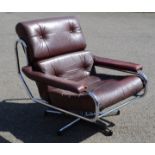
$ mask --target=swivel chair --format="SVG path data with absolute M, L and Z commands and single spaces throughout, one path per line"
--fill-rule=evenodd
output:
M 112 135 L 112 131 L 108 128 L 113 124 L 103 118 L 112 115 L 118 115 L 120 111 L 119 110 L 134 100 L 144 96 L 146 92 L 147 78 L 142 71 L 142 65 L 128 62 L 99 57 L 90 51 L 86 49 L 86 42 L 78 20 L 74 17 L 59 17 L 57 18 L 52 18 L 21 22 L 16 25 L 16 31 L 19 37 L 15 45 L 15 49 L 17 61 L 17 65 L 18 73 L 22 81 L 29 96 L 33 102 L 42 104 L 50 108 L 46 113 L 66 114 L 75 117 L 75 120 L 58 130 L 58 134 L 62 134 L 67 129 L 81 120 L 87 121 L 93 125 L 99 127 L 107 136 Z M 40 96 L 40 99 L 34 97 L 30 89 L 25 80 L 23 73 L 30 79 L 36 82 Z M 100 67 L 125 72 L 125 75 L 112 75 L 104 73 L 97 73 L 96 67 Z M 21 44 L 27 60 L 27 64 L 23 67 L 20 66 L 18 48 L 20 43 Z

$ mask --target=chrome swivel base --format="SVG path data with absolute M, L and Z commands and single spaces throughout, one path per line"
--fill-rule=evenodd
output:
M 95 122 L 97 123 L 91 123 L 92 126 L 100 130 L 100 132 L 101 132 L 106 136 L 112 136 L 113 133 L 112 130 L 110 130 L 107 126 L 107 124 L 105 124 L 102 122 L 103 123 L 99 122 Z M 64 134 L 65 131 L 72 127 L 74 126 L 72 125 L 76 125 L 78 122 L 83 121 L 79 118 L 76 118 L 76 119 L 69 123 L 64 126 L 57 131 L 57 133 L 59 136 Z
M 96 122 L 92 122 L 92 123 L 89 122 L 92 126 L 100 130 L 100 132 L 101 132 L 106 136 L 111 136 L 113 134 L 112 130 L 109 129 L 109 127 L 113 127 L 115 124 L 109 121 L 104 119 L 104 117 L 113 116 L 119 115 L 120 114 L 120 110 L 115 110 L 117 111 L 114 111 L 101 118 Z M 79 118 L 77 118 L 75 119 L 59 129 L 57 132 L 57 133 L 59 136 L 64 134 L 64 132 L 72 127 L 78 123 L 79 122 L 83 120 Z M 44 116 L 62 115 L 65 113 L 61 113 L 61 112 L 49 109 L 50 110 L 46 110 L 44 113 Z M 93 114 L 86 114 L 84 115 L 88 117 L 93 116 Z

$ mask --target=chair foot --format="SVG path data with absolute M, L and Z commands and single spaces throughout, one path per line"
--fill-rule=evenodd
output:
M 113 135 L 113 131 L 107 128 L 105 130 L 101 131 L 105 136 L 112 136 Z
M 61 128 L 57 131 L 57 135 L 59 135 L 59 136 L 64 134 L 65 131 L 70 128 L 81 120 L 80 118 L 76 118 L 75 120 L 69 123 Z
M 64 113 L 57 111 L 53 110 L 49 109 L 51 110 L 45 110 L 44 113 L 45 118 L 47 116 L 48 117 L 49 116 L 58 115 L 62 115 Z
M 112 122 L 104 119 L 105 118 L 100 118 L 99 121 L 104 124 L 107 126 L 105 127 L 114 127 L 116 125 Z
M 112 136 L 113 135 L 113 131 L 108 128 L 107 124 L 106 124 L 103 122 L 96 122 L 95 124 L 98 129 L 100 129 L 101 132 L 106 136 Z

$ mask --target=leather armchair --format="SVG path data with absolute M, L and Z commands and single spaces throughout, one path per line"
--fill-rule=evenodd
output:
M 93 55 L 92 52 L 86 50 L 86 42 L 78 20 L 74 17 L 61 17 L 57 18 L 53 18 L 21 22 L 17 24 L 16 31 L 20 39 L 16 43 L 16 52 L 18 71 L 19 74 L 31 99 L 35 102 L 43 104 L 51 108 L 51 112 L 61 112 L 77 117 L 74 121 L 59 130 L 60 134 L 67 128 L 80 120 L 84 120 L 96 125 L 102 126 L 102 130 L 111 136 L 112 131 L 108 129 L 108 125 L 101 118 L 109 115 L 118 114 L 120 108 L 124 107 L 128 102 L 118 104 L 119 102 L 132 97 L 131 101 L 136 98 L 144 96 L 147 82 L 147 77 L 142 73 L 143 65 L 128 62 L 100 57 Z M 24 78 L 23 73 L 30 79 L 36 82 L 41 99 L 35 99 Z M 110 75 L 103 73 L 96 73 L 95 67 L 97 66 L 126 72 L 126 75 Z M 21 70 L 18 53 L 18 45 L 20 42 L 22 46 L 28 62 L 27 66 L 22 67 L 22 72 Z M 109 106 L 110 110 L 106 111 Z

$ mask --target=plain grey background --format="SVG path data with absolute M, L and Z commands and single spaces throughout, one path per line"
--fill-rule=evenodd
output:
M 0 142 L 155 142 L 155 96 L 154 92 L 155 88 L 154 74 L 155 62 L 154 63 L 155 55 L 155 13 L 0 13 L 0 101 Z M 144 71 L 147 75 L 149 79 L 148 95 L 122 110 L 120 116 L 107 118 L 117 124 L 112 129 L 114 133 L 112 137 L 106 137 L 101 133 L 84 122 L 74 127 L 66 133 L 63 137 L 59 137 L 55 134 L 58 128 L 70 121 L 70 118 L 56 117 L 44 118 L 43 113 L 46 108 L 38 104 L 33 104 L 28 100 L 21 100 L 27 97 L 16 72 L 16 67 L 14 51 L 14 44 L 17 37 L 15 31 L 15 26 L 17 22 L 26 20 L 60 16 L 65 16 L 68 15 L 73 15 L 78 17 L 81 23 L 81 25 L 87 41 L 87 48 L 96 54 L 105 57 L 123 60 L 140 63 L 144 65 Z M 37 96 L 37 91 L 34 84 L 32 82 L 28 81 L 33 91 Z M 21 60 L 24 65 L 24 55 L 21 53 Z M 2 100 L 8 100 L 5 102 Z

